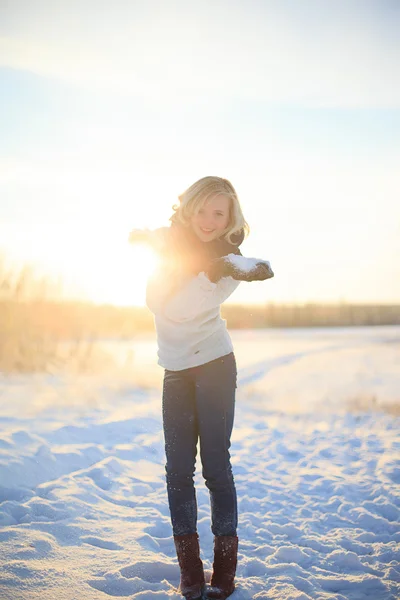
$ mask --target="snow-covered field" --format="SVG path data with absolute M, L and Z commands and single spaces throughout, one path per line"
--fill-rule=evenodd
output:
M 400 327 L 374 328 L 232 331 L 239 371 L 239 383 L 232 455 L 239 502 L 239 559 L 236 590 L 231 600 L 270 599 L 394 600 L 400 598 Z M 169 600 L 181 598 L 174 589 L 179 579 L 166 498 L 160 392 L 162 369 L 156 365 L 154 338 L 150 334 L 131 343 L 105 344 L 104 348 L 115 356 L 116 366 L 103 367 L 97 375 L 78 376 L 73 374 L 1 377 L 0 388 L 0 600 L 64 600 L 122 598 Z M 212 541 L 208 495 L 199 471 L 196 476 L 199 511 L 198 525 L 205 568 L 211 569 Z

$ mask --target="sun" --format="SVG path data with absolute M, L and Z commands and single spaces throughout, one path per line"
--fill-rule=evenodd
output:
M 7 249 L 7 259 L 17 270 L 27 265 L 32 266 L 34 275 L 41 280 L 57 283 L 50 288 L 55 290 L 55 294 L 69 300 L 87 301 L 99 304 L 113 304 L 118 306 L 145 305 L 146 284 L 148 278 L 157 266 L 159 258 L 149 246 L 140 244 L 130 245 L 127 240 L 127 235 L 122 226 L 118 229 L 103 227 L 96 231 L 91 231 L 86 227 L 81 229 L 76 228 L 72 231 L 67 227 L 57 227 L 53 225 L 39 228 L 19 226 L 18 232 L 13 231 Z
M 89 273 L 89 269 L 84 274 L 85 297 L 96 303 L 107 303 L 120 306 L 136 305 L 141 306 L 145 304 L 146 286 L 147 281 L 157 264 L 158 258 L 150 248 L 140 245 L 136 245 L 120 253 L 119 249 L 108 250 L 102 261 Z

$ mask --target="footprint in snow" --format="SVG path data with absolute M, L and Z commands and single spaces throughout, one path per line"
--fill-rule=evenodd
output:
M 101 538 L 92 537 L 90 536 L 85 536 L 87 537 L 82 537 L 80 538 L 82 542 L 100 548 L 108 550 L 121 550 L 122 548 L 120 545 L 114 542 L 101 539 Z
M 17 525 L 26 522 L 30 522 L 30 511 L 28 507 L 22 505 L 15 501 L 7 500 L 2 503 L 0 513 L 0 520 L 1 526 L 8 526 Z
M 109 579 L 89 580 L 87 583 L 93 588 L 110 596 L 116 596 L 120 597 L 125 596 L 131 596 L 138 593 L 152 590 L 156 591 L 160 588 L 160 584 L 151 584 L 140 579 L 131 580 L 127 580 L 123 578 L 117 579 Z
M 49 541 L 43 540 L 34 540 L 24 545 L 22 549 L 17 551 L 13 553 L 13 560 L 16 561 L 28 560 L 37 559 L 42 559 L 47 556 L 53 552 L 53 548 Z
M 30 444 L 35 441 L 36 441 L 34 436 L 23 430 L 20 430 L 13 433 L 12 437 L 15 443 L 19 445 L 26 445 Z
M 141 561 L 123 568 L 118 572 L 109 573 L 103 578 L 89 580 L 88 583 L 91 587 L 111 596 L 130 596 L 137 593 L 154 591 L 155 592 L 165 590 L 165 580 L 172 582 L 177 586 L 179 581 L 179 569 L 177 565 L 155 561 L 149 562 Z
M 166 522 L 160 522 L 154 525 L 149 526 L 144 530 L 151 536 L 157 538 L 166 538 L 171 537 L 172 534 L 171 530 L 171 526 L 169 522 L 165 521 Z
M 94 468 L 87 472 L 87 474 L 99 488 L 106 491 L 110 490 L 113 484 L 113 483 L 103 471 L 102 469 L 98 468 Z
M 0 448 L 7 449 L 8 449 L 12 448 L 13 444 L 6 440 L 2 438 L 0 438 Z
M 26 500 L 28 498 L 32 497 L 34 494 L 32 490 L 20 487 L 10 488 L 0 486 L 0 504 L 6 501 L 17 501 L 21 502 Z
M 177 564 L 168 563 L 164 563 L 160 561 L 154 561 L 148 562 L 144 561 L 140 561 L 119 570 L 122 576 L 128 579 L 135 578 L 139 578 L 147 582 L 154 583 L 163 581 L 165 579 L 169 581 L 179 579 L 179 569 Z
M 153 537 L 146 533 L 145 533 L 138 538 L 138 542 L 143 549 L 159 552 L 160 550 L 160 545 L 157 540 Z

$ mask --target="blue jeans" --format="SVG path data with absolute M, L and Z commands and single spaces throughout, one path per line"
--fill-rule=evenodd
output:
M 197 507 L 194 480 L 198 438 L 200 440 L 200 453 L 202 465 L 202 473 L 210 493 L 211 511 L 211 528 L 214 535 L 236 535 L 237 527 L 237 498 L 230 460 L 230 438 L 233 426 L 237 375 L 235 355 L 231 353 L 199 366 L 178 371 L 165 370 L 163 385 L 163 419 L 166 459 L 166 475 L 168 498 L 174 536 L 197 532 Z

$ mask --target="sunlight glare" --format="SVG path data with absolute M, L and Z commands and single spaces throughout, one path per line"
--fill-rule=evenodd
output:
M 3 240 L 9 243 L 4 257 L 8 265 L 18 271 L 28 264 L 32 265 L 34 277 L 59 282 L 59 290 L 64 298 L 125 306 L 134 305 L 144 305 L 146 284 L 148 278 L 157 265 L 158 257 L 150 247 L 140 244 L 132 246 L 127 243 L 126 235 L 122 235 L 120 231 L 106 231 L 102 228 L 95 232 L 87 233 L 87 228 L 77 228 L 72 232 L 66 227 L 47 226 L 19 228 L 0 228 Z
M 90 278 L 85 280 L 85 291 L 88 298 L 97 303 L 109 303 L 120 306 L 135 305 L 144 305 L 147 279 L 157 265 L 158 259 L 153 250 L 143 244 L 128 248 L 128 252 L 120 253 L 117 248 L 114 253 L 108 248 L 107 261 L 107 266 L 104 270 L 104 263 L 99 265 L 92 273 Z

